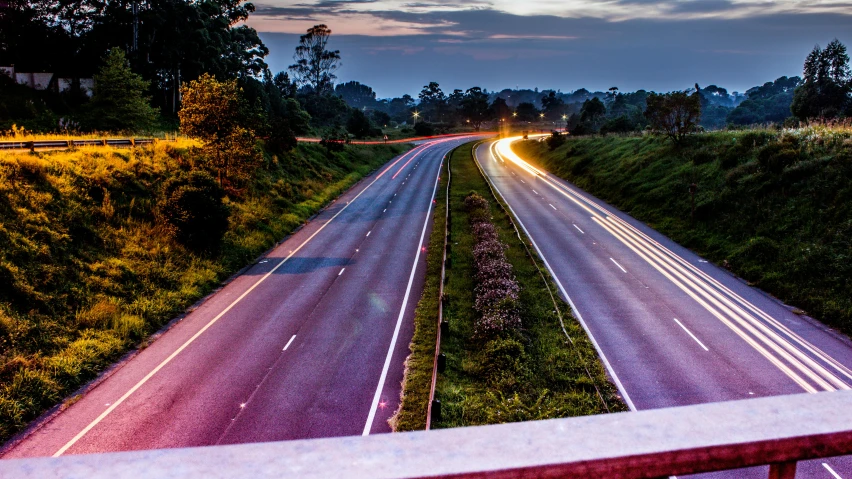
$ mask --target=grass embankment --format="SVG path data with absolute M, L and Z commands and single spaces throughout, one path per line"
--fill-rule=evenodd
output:
M 438 376 L 436 397 L 442 402 L 442 419 L 432 427 L 441 428 L 510 422 L 601 413 L 607 411 L 595 387 L 600 391 L 610 411 L 626 410 L 606 376 L 593 348 L 579 324 L 566 312 L 571 310 L 560 299 L 556 299 L 568 333 L 575 343 L 571 345 L 562 331 L 547 288 L 555 288 L 550 279 L 544 280 L 518 238 L 508 216 L 497 204 L 473 160 L 469 144 L 453 151 L 450 163 L 452 178 L 450 189 L 450 247 L 447 273 L 445 318 L 449 323 L 449 334 L 442 337 L 442 351 L 447 357 L 446 370 Z M 476 270 L 473 249 L 475 241 L 468 211 L 464 201 L 472 192 L 489 200 L 492 220 L 501 242 L 508 246 L 504 255 L 511 265 L 520 290 L 517 303 L 522 325 L 520 329 L 489 335 L 477 334 L 476 327 L 482 316 L 475 309 Z M 439 205 L 430 242 L 427 285 L 418 307 L 415 332 L 403 393 L 403 401 L 396 425 L 396 430 L 415 430 L 424 428 L 433 361 L 443 229 L 443 207 Z
M 514 145 L 517 154 L 622 209 L 681 244 L 725 267 L 766 291 L 848 334 L 852 333 L 852 159 L 852 128 L 812 127 L 781 132 L 766 130 L 707 133 L 693 136 L 679 148 L 662 139 L 651 137 L 575 138 L 551 152 L 546 143 L 528 142 Z M 690 186 L 697 184 L 694 221 L 691 217 Z
M 327 154 L 319 145 L 302 145 L 284 157 L 266 156 L 266 162 L 239 197 L 225 198 L 231 212 L 229 228 L 217 254 L 197 254 L 176 243 L 158 217 L 157 206 L 160 185 L 193 160 L 188 141 L 134 149 L 88 148 L 60 152 L 0 153 L 0 440 L 6 439 L 134 347 L 143 345 L 147 337 L 279 240 L 363 176 L 406 148 L 402 146 L 347 147 L 344 152 Z

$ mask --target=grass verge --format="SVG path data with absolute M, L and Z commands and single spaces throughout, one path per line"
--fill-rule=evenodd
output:
M 536 257 L 530 257 L 512 225 L 511 218 L 498 205 L 472 157 L 471 143 L 455 149 L 449 160 L 452 176 L 450 187 L 450 246 L 447 268 L 448 281 L 445 287 L 445 318 L 449 324 L 449 334 L 442 337 L 442 351 L 447 357 L 446 370 L 438 376 L 436 396 L 442 403 L 442 417 L 432 428 L 455 427 L 584 415 L 626 410 L 579 323 L 567 313 L 563 318 L 566 331 L 573 340 L 573 346 L 561 329 L 559 314 L 554 308 L 548 287 L 555 291 L 555 286 Z M 503 333 L 496 339 L 484 340 L 473 333 L 479 315 L 474 308 L 476 280 L 473 252 L 474 240 L 464 200 L 471 193 L 477 193 L 491 202 L 492 219 L 502 243 L 508 245 L 505 253 L 520 286 L 519 302 L 522 327 L 520 331 Z M 443 208 L 436 213 L 430 245 L 426 288 L 419 304 L 400 410 L 396 418 L 396 430 L 424 429 L 434 353 L 443 235 Z M 570 311 L 568 306 L 556 297 L 558 312 Z
M 403 145 L 349 146 L 342 152 L 329 153 L 317 145 L 301 145 L 283 156 L 265 155 L 265 163 L 238 196 L 225 198 L 230 210 L 229 228 L 218 253 L 194 253 L 173 240 L 157 215 L 160 185 L 198 159 L 190 144 L 179 141 L 133 149 L 95 148 L 29 153 L 0 152 L 0 440 L 6 439 L 109 366 L 129 350 L 144 343 L 146 338 L 300 225 L 323 206 L 367 174 L 407 148 Z

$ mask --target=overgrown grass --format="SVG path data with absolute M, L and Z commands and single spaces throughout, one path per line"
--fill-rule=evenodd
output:
M 516 151 L 524 158 L 572 182 L 643 221 L 674 240 L 738 274 L 751 283 L 848 334 L 852 333 L 852 184 L 852 127 L 818 125 L 794 130 L 762 130 L 718 132 L 695 135 L 679 148 L 655 137 L 606 137 L 573 139 L 551 152 L 546 144 L 533 141 L 516 144 Z M 692 216 L 690 184 L 697 184 L 694 220 Z
M 447 369 L 439 375 L 436 396 L 442 403 L 442 419 L 432 427 L 440 428 L 530 420 L 600 413 L 607 411 L 595 387 L 600 390 L 610 411 L 627 409 L 617 396 L 582 329 L 574 319 L 565 315 L 566 327 L 575 344 L 571 345 L 562 331 L 545 283 L 514 232 L 508 216 L 492 202 L 492 217 L 502 242 L 509 245 L 505 255 L 512 265 L 521 289 L 519 301 L 523 326 L 520 332 L 509 331 L 495 339 L 486 340 L 474 334 L 474 326 L 478 318 L 474 306 L 475 273 L 472 250 L 474 240 L 463 199 L 472 192 L 491 199 L 491 193 L 472 158 L 470 144 L 455 150 L 451 156 L 452 180 L 450 190 L 450 249 L 448 263 L 445 317 L 450 326 L 448 336 L 442 337 L 442 351 L 447 357 Z M 396 425 L 398 430 L 422 429 L 424 425 L 433 357 L 437 309 L 437 283 L 440 271 L 440 247 L 443 241 L 443 216 L 436 216 L 436 225 L 430 241 L 429 274 L 427 286 L 420 304 L 401 408 Z M 569 311 L 568 306 L 556 299 L 561 312 Z
M 266 155 L 266 163 L 239 197 L 227 198 L 232 217 L 220 253 L 203 255 L 191 252 L 171 239 L 166 228 L 157 220 L 158 187 L 171 176 L 196 161 L 190 143 L 180 142 L 135 149 L 89 148 L 58 152 L 0 153 L 0 441 L 7 438 L 98 373 L 279 240 L 363 176 L 404 150 L 406 145 L 350 146 L 343 152 L 330 154 L 317 145 L 300 145 L 292 152 L 281 157 Z

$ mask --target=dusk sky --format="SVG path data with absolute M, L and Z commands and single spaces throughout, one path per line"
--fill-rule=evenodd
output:
M 479 85 L 490 90 L 519 87 L 571 91 L 582 87 L 600 91 L 616 85 L 623 91 L 642 89 L 664 91 L 714 84 L 739 92 L 783 75 L 800 75 L 803 60 L 815 44 L 825 45 L 835 37 L 852 47 L 852 1 L 744 0 L 570 0 L 527 2 L 503 0 L 476 0 L 462 3 L 450 0 L 398 0 L 310 1 L 259 0 L 249 24 L 258 30 L 271 51 L 267 61 L 274 73 L 289 67 L 299 35 L 314 24 L 325 23 L 333 30 L 329 48 L 340 50 L 344 66 L 338 71 L 338 81 L 357 80 L 374 88 L 380 98 L 417 93 L 428 81 L 438 81 L 445 92 Z

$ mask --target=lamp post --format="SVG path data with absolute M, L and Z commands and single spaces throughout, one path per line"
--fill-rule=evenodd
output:
M 419 112 L 415 111 L 413 114 L 414 122 L 414 126 L 416 126 L 417 119 L 419 118 Z

